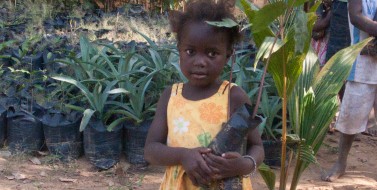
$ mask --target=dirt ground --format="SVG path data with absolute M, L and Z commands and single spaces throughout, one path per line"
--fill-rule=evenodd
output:
M 40 155 L 36 157 L 30 156 L 9 156 L 7 150 L 0 150 L 0 190 L 21 189 L 29 190 L 40 189 L 89 189 L 98 190 L 102 189 L 115 190 L 131 189 L 138 190 L 152 190 L 157 189 L 162 179 L 164 167 L 150 166 L 145 171 L 136 170 L 125 161 L 125 158 L 121 158 L 121 162 L 111 169 L 104 171 L 98 171 L 83 157 L 76 161 L 65 164 L 58 162 L 52 155 Z M 349 156 L 347 172 L 345 176 L 333 183 L 320 181 L 320 174 L 326 169 L 330 168 L 335 161 L 337 156 L 337 146 L 339 135 L 337 132 L 333 134 L 328 134 L 317 156 L 320 166 L 312 165 L 305 171 L 300 181 L 298 189 L 333 190 L 372 189 L 377 189 L 377 156 L 376 152 L 377 146 L 377 137 L 372 137 L 360 135 L 359 140 L 354 143 Z M 259 174 L 252 177 L 253 181 L 253 186 L 255 190 L 263 190 L 267 188 Z M 293 167 L 290 167 L 290 177 L 293 173 Z M 275 173 L 279 174 L 279 169 L 275 169 Z

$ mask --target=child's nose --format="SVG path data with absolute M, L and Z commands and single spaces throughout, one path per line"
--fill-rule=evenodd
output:
M 194 62 L 194 66 L 203 67 L 207 66 L 206 65 L 206 60 L 205 56 L 198 55 Z

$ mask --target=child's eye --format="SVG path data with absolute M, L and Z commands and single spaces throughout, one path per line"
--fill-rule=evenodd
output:
M 188 50 L 185 50 L 188 55 L 191 55 L 195 52 L 191 49 L 186 49 Z
M 209 53 L 208 51 L 208 56 L 210 57 L 214 57 L 218 54 L 214 51 L 210 51 Z

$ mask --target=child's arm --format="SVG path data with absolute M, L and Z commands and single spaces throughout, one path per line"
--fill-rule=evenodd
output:
M 349 0 L 349 14 L 351 23 L 356 27 L 361 30 L 371 35 L 372 36 L 377 36 L 377 22 L 370 19 L 366 17 L 362 14 L 362 0 Z
M 195 185 L 204 185 L 209 183 L 210 179 L 211 171 L 204 160 L 201 154 L 210 152 L 208 148 L 200 148 L 190 149 L 182 147 L 170 147 L 166 145 L 167 136 L 168 132 L 167 121 L 167 106 L 170 98 L 171 88 L 172 87 L 165 89 L 158 102 L 155 116 L 147 135 L 146 143 L 144 149 L 144 155 L 147 162 L 154 165 L 172 166 L 173 165 L 182 165 L 186 173 L 193 183 Z
M 205 154 L 204 156 L 206 161 L 212 170 L 215 175 L 211 177 L 215 179 L 219 179 L 241 175 L 245 175 L 251 172 L 263 162 L 264 156 L 264 151 L 262 142 L 257 128 L 255 128 L 250 130 L 247 136 L 247 155 L 248 155 L 254 158 L 257 165 L 255 165 L 251 159 L 242 157 L 239 153 L 233 152 L 229 152 L 224 154 L 220 157 L 213 154 Z M 250 100 L 244 91 L 239 87 L 235 86 L 231 88 L 231 100 L 230 108 L 231 113 L 234 113 L 237 109 L 239 107 L 246 103 L 251 104 Z
M 315 23 L 313 27 L 313 31 L 317 32 L 323 30 L 324 30 L 329 26 L 330 22 L 331 14 L 331 10 L 328 10 L 324 16 L 323 14 L 318 16 L 319 17 Z

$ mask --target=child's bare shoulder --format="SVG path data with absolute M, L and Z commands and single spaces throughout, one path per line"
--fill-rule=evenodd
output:
M 169 86 L 167 86 L 162 93 L 160 97 L 160 101 L 161 99 L 165 99 L 169 100 L 170 98 L 170 96 L 172 89 L 173 86 L 171 85 Z
M 250 100 L 248 96 L 244 90 L 240 87 L 238 86 L 234 86 L 231 88 L 230 97 L 231 105 L 234 105 L 235 107 L 236 108 L 246 103 L 250 104 Z
M 159 116 L 166 115 L 166 114 L 168 103 L 170 99 L 171 92 L 172 86 L 167 86 L 161 94 L 157 104 L 156 115 L 157 116 Z
M 247 98 L 247 94 L 246 93 L 241 87 L 235 85 L 231 87 L 231 98 Z

